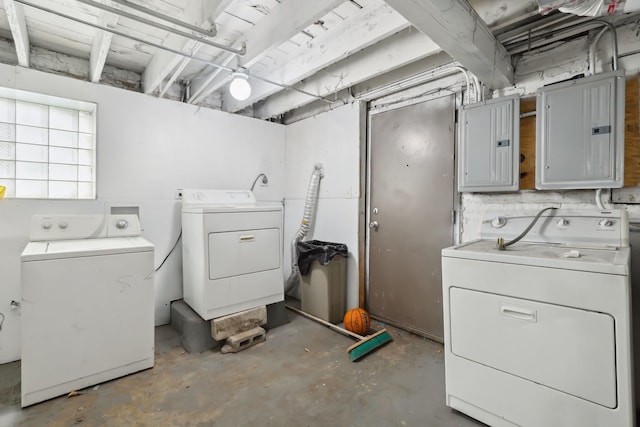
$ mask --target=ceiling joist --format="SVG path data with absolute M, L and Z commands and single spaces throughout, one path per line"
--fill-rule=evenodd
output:
M 14 2 L 13 0 L 4 0 L 4 6 L 12 35 L 17 55 L 19 65 L 25 67 L 29 67 L 29 62 L 30 46 L 23 6 Z
M 305 2 L 302 7 L 299 0 L 283 0 L 274 10 L 259 21 L 245 34 L 241 41 L 246 43 L 247 53 L 239 59 L 238 67 L 248 68 L 267 55 L 269 51 L 278 47 L 330 12 L 345 0 L 316 0 L 312 2 Z M 192 97 L 191 103 L 196 103 L 221 87 L 227 82 L 228 75 L 224 73 L 217 73 L 217 77 L 213 79 L 207 76 L 192 81 L 191 92 L 198 95 Z
M 490 88 L 500 88 L 510 85 L 513 81 L 513 69 L 510 56 L 505 49 L 495 38 L 490 30 L 466 0 L 384 0 L 392 7 L 422 32 L 427 35 L 445 51 L 473 73 Z
M 153 57 L 143 72 L 143 89 L 145 93 L 150 94 L 157 90 L 167 77 L 176 67 L 180 66 L 183 68 L 189 63 L 189 59 L 164 51 L 158 51 Z M 198 22 L 200 27 L 205 28 L 211 27 L 217 18 L 233 0 L 217 0 L 213 1 L 201 0 L 193 0 L 187 5 L 182 18 L 185 22 Z M 184 41 L 184 38 L 170 34 L 165 41 L 164 45 L 172 49 L 181 51 L 191 55 L 195 55 L 203 44 L 193 40 Z
M 409 28 L 394 35 L 327 68 L 306 80 L 296 87 L 324 97 L 328 97 L 341 90 L 391 71 L 436 53 L 441 50 L 435 43 L 422 33 Z M 292 109 L 297 108 L 315 100 L 307 95 L 293 91 L 281 91 L 268 98 L 264 103 L 255 110 L 255 116 L 262 119 L 267 119 L 284 113 Z
M 98 30 L 97 29 L 90 56 L 89 67 L 89 78 L 91 82 L 99 82 L 108 54 L 113 36 L 113 34 L 102 30 Z M 108 12 L 101 12 L 98 21 L 99 25 L 111 28 L 114 28 L 118 20 L 117 16 Z
M 405 19 L 380 0 L 372 3 L 361 9 L 352 16 L 335 27 L 311 40 L 308 44 L 291 53 L 287 61 L 273 66 L 267 70 L 260 73 L 261 77 L 290 86 L 341 60 L 378 42 L 410 26 Z M 223 96 L 223 110 L 230 112 L 236 112 L 283 89 L 252 78 L 252 96 L 245 101 L 237 101 L 226 92 Z

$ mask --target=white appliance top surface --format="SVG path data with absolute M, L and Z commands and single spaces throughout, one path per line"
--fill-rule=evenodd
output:
M 29 242 L 22 253 L 22 261 L 28 261 L 81 257 L 91 256 L 121 254 L 128 253 L 153 251 L 154 247 L 152 243 L 141 237 L 118 237 L 114 238 L 85 239 L 71 240 L 44 241 Z
M 497 249 L 497 238 L 502 237 L 508 242 L 523 231 L 531 221 L 534 215 L 504 215 L 488 212 L 482 226 L 482 239 L 444 249 L 442 253 L 443 257 L 448 257 L 517 264 L 611 274 L 629 275 L 630 250 L 628 246 L 629 227 L 626 211 L 595 211 L 591 210 L 577 211 L 556 210 L 540 218 L 529 234 L 521 240 L 503 250 Z
M 182 211 L 188 213 L 203 213 L 249 211 L 282 210 L 282 204 L 277 202 L 260 202 L 256 200 L 254 194 L 248 190 L 219 190 L 197 189 L 188 189 L 183 191 L 183 198 Z
M 575 246 L 568 246 L 560 244 L 553 244 L 521 242 L 509 247 L 505 250 L 498 250 L 494 240 L 480 240 L 443 249 L 442 253 L 443 257 L 460 258 L 493 262 L 517 264 L 592 272 L 610 274 L 629 275 L 630 247 L 621 248 L 599 249 Z

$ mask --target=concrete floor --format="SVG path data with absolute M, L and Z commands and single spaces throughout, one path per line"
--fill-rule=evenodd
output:
M 20 410 L 20 362 L 0 365 L 0 426 L 102 426 L 385 426 L 400 426 L 459 427 L 484 425 L 444 406 L 444 370 L 443 349 L 441 345 L 394 328 L 388 328 L 395 341 L 355 363 L 350 362 L 345 350 L 354 341 L 289 311 L 291 322 L 268 332 L 266 341 L 240 353 L 223 355 L 216 351 L 194 354 L 185 353 L 178 337 L 170 326 L 156 327 L 156 356 L 154 368 L 82 390 L 78 396 L 57 398 Z

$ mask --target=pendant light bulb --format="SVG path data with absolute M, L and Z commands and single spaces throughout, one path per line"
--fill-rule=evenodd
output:
M 243 73 L 233 73 L 233 78 L 230 84 L 229 89 L 231 96 L 235 99 L 239 101 L 243 101 L 249 98 L 251 94 L 251 86 L 248 80 L 248 76 Z

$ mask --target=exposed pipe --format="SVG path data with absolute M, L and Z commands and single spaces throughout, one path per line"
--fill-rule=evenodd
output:
M 498 39 L 505 47 L 511 53 L 511 48 L 522 45 L 526 45 L 548 37 L 553 34 L 564 31 L 569 31 L 579 27 L 596 19 L 592 17 L 567 17 L 567 20 L 557 21 L 547 25 L 538 23 L 534 26 L 526 26 L 522 28 L 517 32 L 515 30 L 505 39 L 500 35 Z
M 593 21 L 601 24 L 605 26 L 596 36 L 590 46 L 588 55 L 589 57 L 589 69 L 591 74 L 595 74 L 595 49 L 598 42 L 602 36 L 607 30 L 611 31 L 612 40 L 613 58 L 613 69 L 615 72 L 618 68 L 618 50 L 617 33 L 616 29 L 614 25 L 607 21 L 601 20 L 596 20 L 598 21 Z
M 373 99 L 382 97 L 398 91 L 432 81 L 438 78 L 452 74 L 455 72 L 463 72 L 465 76 L 467 93 L 470 93 L 470 81 L 468 72 L 465 68 L 460 66 L 455 63 L 449 63 L 433 69 L 413 75 L 402 80 L 385 85 L 367 92 L 353 96 L 354 100 L 365 100 L 369 101 Z
M 210 61 L 199 58 L 165 46 L 148 41 L 142 39 L 105 26 L 84 21 L 84 20 L 68 15 L 46 7 L 35 4 L 25 0 L 14 0 L 15 3 L 19 3 L 29 7 L 53 14 L 103 31 L 139 42 L 155 48 L 170 52 L 183 57 L 189 58 L 195 61 L 231 72 L 235 72 L 235 69 L 217 64 Z
M 208 37 L 214 37 L 217 32 L 214 24 L 212 24 L 212 30 L 207 30 L 190 24 L 160 13 L 156 11 L 149 9 L 137 4 L 130 2 L 126 0 L 110 0 L 115 3 L 121 4 L 129 8 L 142 12 L 146 14 L 176 25 L 190 30 L 198 33 Z
M 469 103 L 471 103 L 470 81 L 470 79 L 468 71 L 464 68 L 456 65 L 457 66 L 452 66 L 451 69 L 454 69 L 459 71 L 462 72 L 465 78 L 466 82 L 466 87 L 467 95 Z M 476 87 L 476 92 L 475 94 L 476 98 L 476 102 L 477 100 L 478 93 L 477 89 L 477 86 Z
M 537 111 L 529 111 L 531 112 L 522 113 L 518 116 L 521 118 L 525 118 L 538 115 L 537 114 Z
M 139 38 L 108 27 L 88 22 L 43 6 L 37 5 L 25 0 L 14 0 L 15 3 L 19 3 L 29 7 L 53 14 L 109 33 L 130 39 L 149 46 L 172 53 L 179 56 L 186 58 L 232 73 L 242 71 L 240 70 L 218 64 L 168 47 Z M 322 96 L 318 95 L 290 86 L 279 83 L 256 75 L 248 74 L 249 77 L 281 88 L 298 92 L 303 94 L 332 104 L 334 101 Z M 247 48 L 243 46 L 243 50 Z
M 479 80 L 475 74 L 471 74 L 472 80 L 473 78 L 475 88 L 476 96 L 476 102 L 480 102 L 484 100 L 484 94 L 480 84 Z
M 297 247 L 297 243 L 303 239 L 311 228 L 314 220 L 316 204 L 317 202 L 319 185 L 320 181 L 323 176 L 322 168 L 322 164 L 315 164 L 308 187 L 302 220 L 299 228 L 291 243 L 291 273 L 288 279 L 286 280 L 284 294 L 291 292 L 299 283 L 300 279 L 300 272 L 298 264 Z
M 190 39 L 209 46 L 227 51 L 241 56 L 246 53 L 246 47 L 244 47 L 237 49 L 208 40 L 206 38 L 197 36 L 190 33 L 184 32 L 176 29 L 127 12 L 92 0 L 75 0 L 81 3 L 94 7 L 137 22 L 186 38 Z

